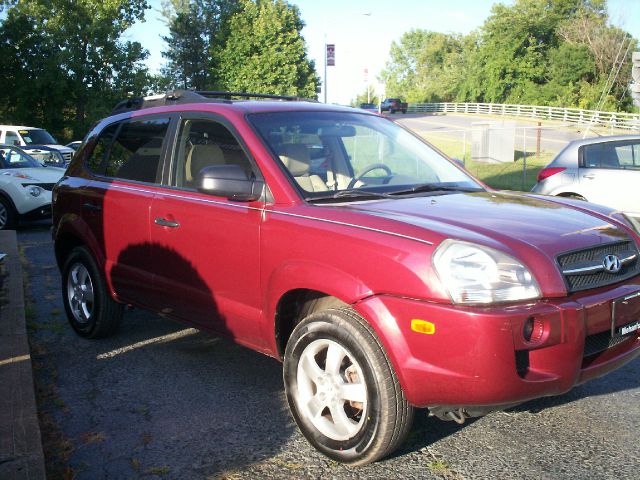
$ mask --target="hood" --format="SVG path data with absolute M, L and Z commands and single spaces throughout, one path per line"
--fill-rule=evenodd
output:
M 423 233 L 421 237 L 432 242 L 436 245 L 446 238 L 453 238 L 483 244 L 522 257 L 523 250 L 535 250 L 553 259 L 560 253 L 606 243 L 628 239 L 628 234 L 613 221 L 596 212 L 590 212 L 540 198 L 536 198 L 521 194 L 492 192 L 475 192 L 384 200 L 345 205 L 342 208 L 419 227 Z
M 73 153 L 75 152 L 72 148 L 56 144 L 31 144 L 25 147 L 21 147 L 27 151 L 38 149 L 47 149 L 54 150 L 58 151 L 62 153 L 69 153 L 69 152 Z
M 64 169 L 52 167 L 43 167 L 41 168 L 26 168 L 6 169 L 1 171 L 0 175 L 6 175 L 15 179 L 20 183 L 24 184 L 43 183 L 56 183 L 64 175 L 65 171 Z

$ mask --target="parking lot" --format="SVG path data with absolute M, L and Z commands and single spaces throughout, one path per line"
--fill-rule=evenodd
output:
M 90 341 L 77 337 L 66 324 L 48 225 L 22 228 L 17 237 L 24 255 L 28 303 L 27 314 L 49 478 L 231 478 L 577 478 L 638 478 L 637 447 L 640 437 L 640 358 L 604 378 L 580 386 L 564 396 L 533 401 L 507 412 L 495 413 L 461 426 L 426 417 L 426 411 L 419 411 L 408 441 L 393 457 L 361 469 L 344 467 L 315 452 L 298 431 L 289 414 L 283 392 L 280 363 L 255 352 L 139 310 L 127 312 L 120 333 L 106 340 Z

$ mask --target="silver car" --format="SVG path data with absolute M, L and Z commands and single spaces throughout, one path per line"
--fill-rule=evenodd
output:
M 635 217 L 640 217 L 640 135 L 622 135 L 584 139 L 571 142 L 558 154 L 552 162 L 538 173 L 538 182 L 531 191 L 542 194 L 575 198 L 608 206 Z

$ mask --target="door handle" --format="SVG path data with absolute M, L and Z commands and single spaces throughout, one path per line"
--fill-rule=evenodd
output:
M 154 220 L 155 224 L 160 226 L 172 228 L 176 228 L 180 226 L 179 222 L 172 221 L 159 217 Z
M 586 174 L 582 176 L 584 177 L 583 178 L 589 179 L 593 179 L 596 178 L 595 174 Z
M 87 202 L 82 205 L 82 208 L 85 210 L 97 212 L 103 211 L 101 206 L 90 202 Z

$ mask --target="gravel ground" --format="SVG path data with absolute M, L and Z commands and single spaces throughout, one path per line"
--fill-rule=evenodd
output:
M 112 339 L 88 341 L 75 335 L 67 324 L 60 296 L 60 283 L 48 227 L 25 227 L 18 236 L 24 254 L 29 298 L 27 312 L 49 478 L 106 479 L 135 478 L 191 479 L 206 478 L 305 478 L 366 479 L 409 478 L 501 478 L 550 479 L 639 478 L 640 410 L 640 358 L 610 375 L 578 387 L 564 396 L 530 402 L 508 412 L 496 413 L 461 426 L 436 420 L 419 411 L 408 441 L 393 457 L 365 467 L 347 468 L 317 453 L 303 438 L 290 417 L 283 392 L 280 363 L 255 352 L 139 310 L 127 312 L 121 330 Z

